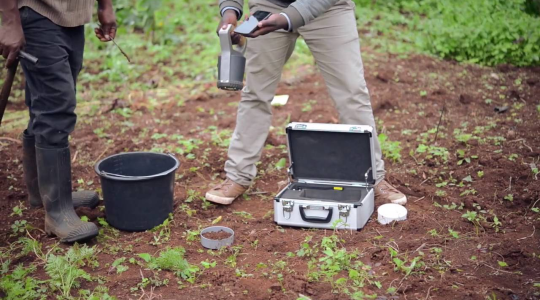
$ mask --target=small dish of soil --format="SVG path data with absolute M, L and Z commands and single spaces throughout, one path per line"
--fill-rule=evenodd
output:
M 229 238 L 232 234 L 223 230 L 219 230 L 221 231 L 213 232 L 209 232 L 203 233 L 203 236 L 208 239 L 213 240 L 221 240 Z
M 215 249 L 213 250 L 219 249 L 222 247 L 227 247 L 232 245 L 234 241 L 234 231 L 228 227 L 220 226 L 214 226 L 203 229 L 200 234 L 201 242 L 202 246 L 208 249 Z

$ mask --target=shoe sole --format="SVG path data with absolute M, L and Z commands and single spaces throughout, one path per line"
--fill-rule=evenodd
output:
M 62 238 L 60 238 L 60 242 L 64 243 L 68 243 L 81 242 L 87 241 L 99 235 L 99 229 L 95 225 L 95 229 L 91 231 L 80 233 L 82 234 L 75 234 L 75 235 Z M 46 220 L 45 223 L 45 231 L 48 236 L 54 236 L 59 237 L 59 235 L 52 229 L 51 228 L 51 224 L 50 226 Z
M 206 193 L 205 197 L 206 199 L 207 200 L 213 203 L 215 203 L 225 205 L 229 205 L 237 198 L 231 197 L 222 197 L 214 195 L 210 193 Z
M 403 196 L 403 197 L 396 200 L 391 200 L 392 203 L 402 205 L 402 206 L 406 205 L 407 201 L 407 200 L 406 196 Z

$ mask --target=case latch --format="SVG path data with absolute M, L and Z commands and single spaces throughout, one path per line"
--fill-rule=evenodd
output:
M 287 171 L 288 177 L 288 182 L 289 184 L 293 182 L 293 176 L 292 163 L 290 167 L 289 167 Z
M 350 209 L 352 208 L 348 205 L 343 205 L 339 204 L 338 206 L 339 216 L 341 218 L 345 218 L 344 222 L 347 223 L 347 219 L 350 214 Z
M 365 174 L 365 186 L 367 191 L 369 191 L 369 186 L 368 181 L 369 173 L 372 169 L 372 167 L 369 167 Z
M 287 200 L 283 200 L 283 217 L 287 220 L 289 220 L 291 217 L 293 211 L 294 203 L 293 201 Z M 288 217 L 286 217 L 286 213 L 288 213 Z

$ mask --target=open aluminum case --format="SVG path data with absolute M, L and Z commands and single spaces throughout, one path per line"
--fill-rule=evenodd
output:
M 289 171 L 289 184 L 275 197 L 274 206 L 274 221 L 280 225 L 317 228 L 334 228 L 358 230 L 364 227 L 374 210 L 375 157 L 373 139 L 371 126 L 353 125 L 304 123 L 291 123 L 286 127 L 290 165 Z

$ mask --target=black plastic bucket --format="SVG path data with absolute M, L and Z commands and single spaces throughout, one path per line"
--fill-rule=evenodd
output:
M 167 154 L 144 152 L 131 152 L 113 155 L 102 160 L 95 165 L 95 171 L 100 176 L 107 221 L 111 226 L 124 231 L 142 231 L 150 229 L 162 223 L 172 211 L 173 207 L 174 183 L 175 172 L 181 164 L 174 156 Z

